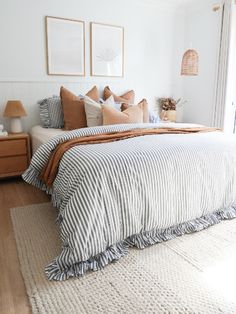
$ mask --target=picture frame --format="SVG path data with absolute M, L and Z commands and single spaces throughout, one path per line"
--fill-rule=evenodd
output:
M 90 72 L 91 76 L 114 77 L 124 77 L 124 27 L 101 23 L 91 22 L 90 25 Z
M 84 21 L 77 20 L 50 16 L 45 16 L 46 34 L 46 40 L 47 62 L 47 74 L 50 75 L 83 76 L 85 76 L 85 25 Z

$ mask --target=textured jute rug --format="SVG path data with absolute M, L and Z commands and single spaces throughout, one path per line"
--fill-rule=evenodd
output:
M 130 254 L 100 271 L 87 273 L 82 279 L 73 279 L 63 282 L 49 282 L 45 276 L 44 268 L 60 251 L 60 244 L 58 228 L 55 223 L 56 211 L 48 202 L 47 203 L 12 209 L 11 213 L 21 268 L 33 313 L 63 313 L 67 314 L 100 313 L 185 313 L 236 313 L 236 219 L 231 221 L 225 221 L 202 232 L 184 236 L 165 243 L 152 246 L 144 250 L 130 249 Z

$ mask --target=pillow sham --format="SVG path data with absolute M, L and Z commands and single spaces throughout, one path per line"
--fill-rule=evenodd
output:
M 86 127 L 87 125 L 85 110 L 84 105 L 84 99 L 75 95 L 64 87 L 61 87 L 60 94 L 62 105 L 63 112 L 64 116 L 64 129 L 67 130 L 71 130 Z M 90 97 L 92 99 L 96 101 L 100 100 L 99 99 L 99 94 L 98 90 L 96 86 L 94 86 L 86 95 Z
M 143 121 L 141 122 L 145 123 L 148 123 L 149 121 L 149 115 L 148 104 L 146 100 L 147 99 L 144 99 L 137 105 L 142 104 L 143 108 Z M 121 112 L 123 112 L 129 108 L 134 107 L 134 105 L 123 103 L 121 105 Z
M 99 101 L 95 101 L 89 97 L 87 96 L 84 97 L 85 106 L 85 110 L 87 121 L 87 126 L 89 127 L 98 126 L 103 124 L 102 105 L 103 104 Z M 115 105 L 114 98 L 115 97 L 111 96 L 103 103 L 105 105 L 114 107 Z
M 131 90 L 120 96 L 118 96 L 111 91 L 108 85 L 104 89 L 104 98 L 105 100 L 109 98 L 112 95 L 114 98 L 115 102 L 122 103 L 130 103 L 128 104 L 134 103 L 135 96 L 135 92 L 132 90 Z
M 43 99 L 39 101 L 38 100 L 39 107 L 39 111 L 42 124 L 43 128 L 56 128 L 58 129 L 63 127 L 64 125 L 64 120 L 62 108 L 61 101 L 60 97 L 56 96 L 51 97 Z
M 103 125 L 121 124 L 136 123 L 142 123 L 147 120 L 148 114 L 148 105 L 145 99 L 144 99 L 137 105 L 131 106 L 127 109 L 122 112 L 118 111 L 112 107 L 106 105 L 102 105 L 103 121 Z
M 145 120 L 150 123 L 157 123 L 161 121 L 158 115 L 154 113 L 154 111 L 150 109 L 148 111 L 148 119 L 146 115 L 145 117 Z M 132 105 L 127 104 L 123 103 L 121 105 L 121 110 L 122 112 L 132 106 Z

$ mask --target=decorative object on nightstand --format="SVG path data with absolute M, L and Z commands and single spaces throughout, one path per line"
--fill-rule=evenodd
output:
M 176 122 L 177 112 L 177 108 L 180 108 L 187 102 L 180 99 L 176 100 L 172 98 L 160 98 L 158 99 L 159 103 L 160 111 L 160 116 L 163 121 Z
M 28 168 L 30 161 L 31 154 L 30 151 L 30 139 L 28 134 L 24 133 L 18 134 L 9 134 L 8 136 L 4 136 L 0 137 L 0 178 L 4 178 L 8 177 L 19 176 Z
M 7 136 L 8 134 L 5 130 L 4 132 L 4 128 L 3 124 L 0 124 L 0 137 L 3 136 Z
M 23 132 L 21 120 L 21 117 L 27 115 L 22 103 L 18 100 L 9 100 L 6 105 L 4 113 L 4 117 L 6 117 L 11 118 L 10 125 L 10 131 L 13 133 L 19 133 Z
M 163 121 L 167 121 L 174 122 L 176 121 L 176 106 L 180 99 L 176 101 L 172 98 L 160 98 L 159 100 L 161 112 L 160 116 Z

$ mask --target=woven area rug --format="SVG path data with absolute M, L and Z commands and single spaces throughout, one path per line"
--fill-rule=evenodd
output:
M 158 244 L 142 250 L 130 249 L 130 254 L 100 271 L 87 273 L 82 279 L 73 279 L 63 282 L 51 282 L 46 279 L 43 268 L 60 252 L 60 243 L 58 229 L 55 223 L 56 210 L 48 203 L 12 209 L 11 211 L 14 230 L 22 272 L 33 313 L 60 313 L 71 314 L 76 313 L 80 314 L 87 313 L 91 314 L 102 313 L 171 313 L 236 313 L 236 220 L 226 221 L 201 232 L 181 237 L 162 244 Z

